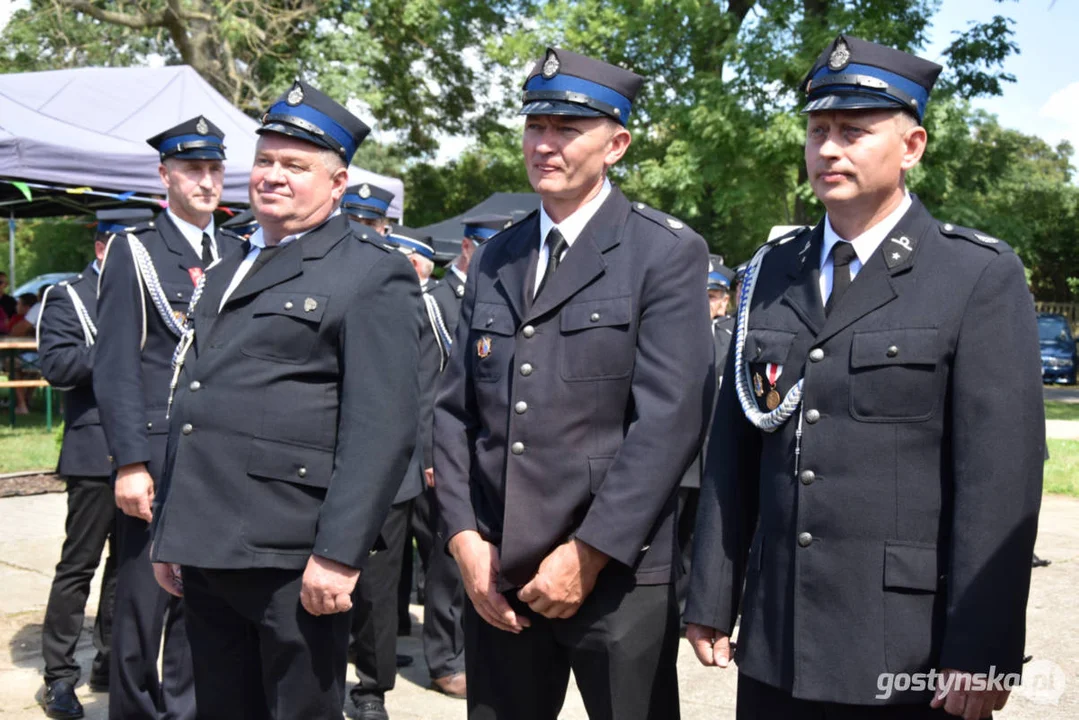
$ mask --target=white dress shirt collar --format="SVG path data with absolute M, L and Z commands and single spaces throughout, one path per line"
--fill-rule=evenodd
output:
M 174 224 L 193 249 L 197 257 L 202 258 L 202 233 L 208 233 L 211 241 L 211 248 L 214 261 L 219 257 L 215 234 L 215 223 L 212 213 L 207 227 L 202 229 L 180 218 L 172 212 L 170 207 L 165 210 L 169 218 Z
M 912 200 L 909 193 L 905 193 L 902 201 L 891 213 L 857 237 L 849 240 L 855 250 L 860 266 L 864 266 L 886 237 L 895 227 L 899 221 L 912 205 Z M 822 269 L 828 259 L 833 246 L 838 242 L 844 239 L 837 234 L 830 222 L 830 218 L 826 213 L 824 229 L 824 241 L 821 252 L 820 265 Z
M 542 254 L 547 235 L 552 227 L 557 227 L 567 242 L 567 247 L 571 247 L 588 223 L 600 208 L 611 192 L 612 186 L 609 180 L 605 178 L 602 188 L 595 196 L 560 223 L 555 223 L 548 214 L 541 202 L 540 211 L 540 236 L 539 240 Z
M 449 269 L 463 282 L 467 282 L 467 274 L 459 269 L 456 264 L 451 264 Z

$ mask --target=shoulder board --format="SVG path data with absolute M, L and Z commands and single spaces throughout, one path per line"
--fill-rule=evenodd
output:
M 954 225 L 950 223 L 941 223 L 939 227 L 942 234 L 948 237 L 961 238 L 980 246 L 994 250 L 998 253 L 1013 252 L 1013 249 L 1005 242 L 994 237 L 973 229 Z
M 674 217 L 640 202 L 634 202 L 630 205 L 635 212 L 666 229 L 677 236 L 686 237 L 695 234 L 684 222 Z
M 368 244 L 387 252 L 396 250 L 395 246 L 388 242 L 382 234 L 372 230 L 368 232 L 361 232 L 354 228 L 350 231 L 357 239 Z
M 81 273 L 76 276 L 64 281 L 57 283 L 57 285 L 66 286 L 73 286 L 86 278 Z
M 124 232 L 136 234 L 152 230 L 156 230 L 156 228 L 154 220 L 147 220 L 124 228 Z
M 427 285 L 423 288 L 422 293 L 427 294 L 433 292 L 441 283 L 441 281 L 431 276 L 428 280 Z
M 535 209 L 524 216 L 507 227 L 502 229 L 482 244 L 484 246 L 488 245 L 495 241 L 500 239 L 518 229 L 529 219 L 538 214 L 539 210 Z

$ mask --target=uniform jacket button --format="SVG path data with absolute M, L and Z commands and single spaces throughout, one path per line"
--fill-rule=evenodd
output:
M 525 362 L 520 367 L 520 371 L 521 375 L 526 377 L 531 375 L 533 371 L 533 366 L 529 363 Z
M 532 338 L 535 334 L 535 328 L 531 325 L 527 325 L 522 329 L 522 333 L 525 338 Z
M 521 455 L 525 452 L 525 447 L 523 443 L 518 441 L 511 444 L 511 452 L 515 455 Z
M 148 430 L 151 429 L 152 429 L 153 423 L 148 421 L 146 426 Z
M 528 406 L 527 402 L 523 401 L 518 401 L 514 407 L 516 414 L 524 414 L 528 410 Z
M 824 351 L 820 348 L 815 348 L 810 351 L 809 355 L 809 359 L 813 362 L 818 362 L 824 359 Z
M 812 484 L 815 480 L 815 473 L 811 470 L 802 470 L 799 476 L 800 481 L 804 485 L 808 485 Z
M 809 546 L 813 541 L 813 536 L 807 532 L 803 532 L 798 535 L 797 541 L 799 545 L 804 548 Z
M 807 423 L 813 424 L 817 422 L 820 418 L 820 414 L 818 410 L 814 409 L 806 410 L 805 419 Z
M 298 469 L 297 473 L 300 478 L 305 478 L 307 475 L 307 468 L 302 466 Z
M 284 309 L 289 310 L 291 310 L 294 306 L 293 302 L 291 301 L 287 301 L 284 305 Z
M 590 321 L 593 322 L 598 322 L 600 318 L 600 314 L 597 312 L 593 312 L 590 316 Z
M 887 357 L 892 358 L 896 357 L 898 355 L 899 351 L 898 347 L 894 345 L 887 347 L 886 353 Z
M 201 387 L 200 381 L 195 380 L 190 383 L 189 387 L 190 391 L 194 392 L 198 391 Z
M 193 425 L 189 423 L 185 423 L 181 428 L 181 432 L 185 435 L 190 435 L 193 431 Z

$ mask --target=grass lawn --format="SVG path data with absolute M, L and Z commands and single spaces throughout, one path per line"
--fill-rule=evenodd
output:
M 38 407 L 44 403 L 38 392 L 33 400 L 31 415 L 17 416 L 15 428 L 9 427 L 7 407 L 0 408 L 0 474 L 28 470 L 55 470 L 60 448 L 56 439 L 63 416 L 58 414 L 54 394 L 53 432 L 46 431 L 44 410 Z
M 1079 403 L 1073 403 L 1054 401 L 1045 401 L 1045 409 L 1046 419 L 1053 420 L 1079 420 Z
M 1079 441 L 1071 440 L 1047 439 L 1051 459 L 1045 464 L 1044 487 L 1044 492 L 1063 494 L 1079 498 Z

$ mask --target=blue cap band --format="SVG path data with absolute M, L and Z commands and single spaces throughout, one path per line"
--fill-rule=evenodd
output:
M 346 207 L 355 206 L 375 209 L 381 211 L 383 215 L 388 210 L 390 203 L 382 200 L 372 195 L 365 199 L 356 194 L 345 194 L 342 199 L 342 205 Z
M 464 232 L 465 237 L 476 240 L 482 243 L 502 231 L 496 229 L 480 226 L 470 225 L 466 225 Z
M 890 99 L 907 109 L 912 109 L 907 101 L 911 97 L 917 102 L 916 114 L 921 118 L 925 111 L 929 97 L 928 91 L 918 83 L 903 76 L 875 66 L 850 63 L 837 73 L 826 66 L 822 67 L 811 79 L 808 93 L 811 99 L 816 94 L 834 94 L 841 91 L 867 95 L 875 95 Z M 851 84 L 833 84 L 814 86 L 814 81 L 830 77 L 828 76 L 862 75 L 871 77 L 884 82 L 905 94 L 907 98 L 899 97 L 887 92 L 886 90 Z
M 198 146 L 191 145 L 191 147 L 185 149 L 205 149 L 212 148 L 222 150 L 223 146 L 220 140 L 215 136 L 209 135 L 192 134 L 172 137 L 162 142 L 158 149 L 159 153 L 164 154 L 169 154 L 181 145 L 189 145 L 198 142 Z
M 708 275 L 708 284 L 711 290 L 711 286 L 718 284 L 724 288 L 729 288 L 730 285 L 727 277 L 721 273 L 717 272 L 710 272 Z
M 290 105 L 286 102 L 279 102 L 271 107 L 268 112 L 268 116 L 276 115 L 283 118 L 292 116 L 315 126 L 331 137 L 335 142 L 343 148 L 346 161 L 350 161 L 357 148 L 351 133 L 339 124 L 331 117 L 306 104 Z M 270 123 L 274 119 L 270 117 Z
M 121 223 L 117 223 L 109 221 L 100 221 L 97 226 L 97 233 L 116 233 L 124 231 L 129 225 Z
M 528 80 L 525 86 L 525 93 L 534 92 L 565 92 L 576 93 L 586 96 L 618 110 L 619 114 L 618 119 L 623 125 L 627 121 L 632 107 L 631 101 L 616 91 L 603 85 L 588 80 L 565 74 L 558 74 L 547 80 L 541 75 L 537 75 Z
M 399 245 L 408 248 L 424 257 L 428 259 L 434 259 L 434 252 L 432 248 L 424 244 L 402 236 L 390 234 L 388 238 Z

